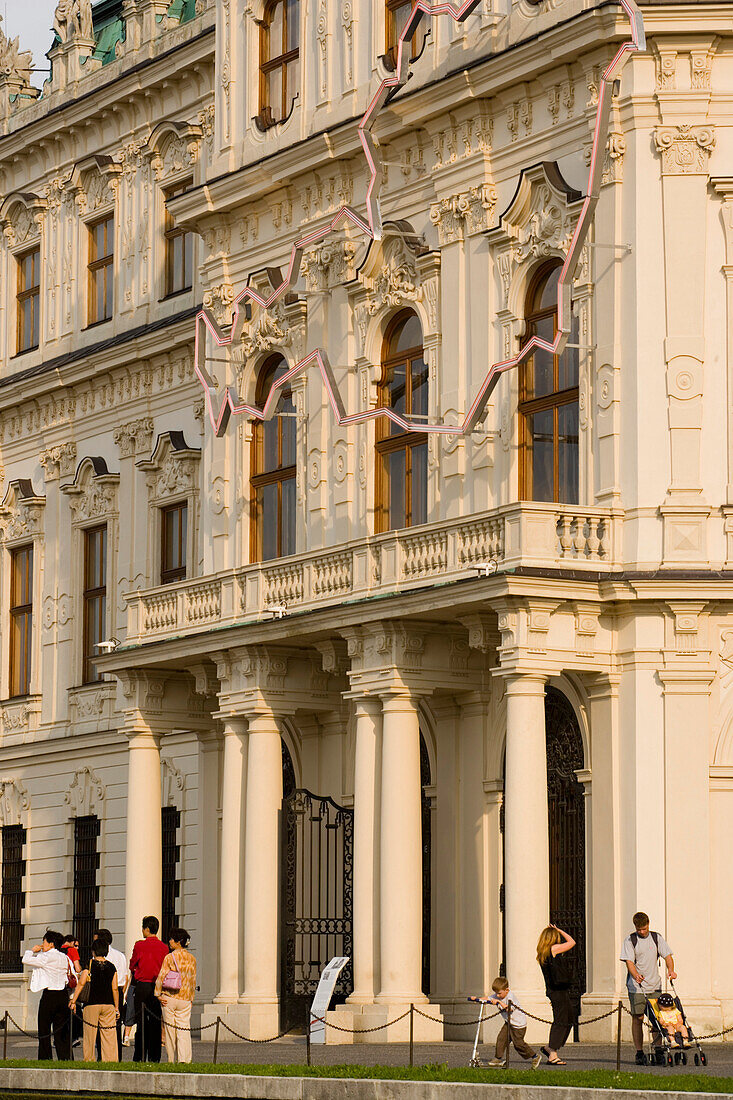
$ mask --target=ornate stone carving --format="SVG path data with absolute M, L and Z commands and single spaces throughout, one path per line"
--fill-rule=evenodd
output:
M 371 276 L 362 274 L 362 278 L 368 292 L 366 307 L 368 314 L 374 315 L 385 307 L 392 307 L 413 301 L 420 301 L 422 297 L 414 254 L 410 253 L 402 237 L 395 237 L 384 243 L 382 266 Z
M 256 354 L 270 350 L 276 347 L 288 347 L 292 341 L 292 335 L 289 328 L 285 304 L 282 298 L 278 298 L 269 309 L 255 307 L 252 321 L 244 327 L 241 343 L 242 350 L 245 358 L 249 359 Z
M 176 765 L 168 758 L 163 757 L 161 761 L 161 803 L 163 807 L 176 805 L 181 801 L 180 797 L 184 789 L 184 777 Z
M 654 131 L 655 148 L 662 158 L 662 171 L 664 175 L 700 174 L 707 175 L 709 157 L 715 145 L 715 128 L 711 126 L 693 126 L 686 124 L 671 126 L 660 126 Z
M 57 480 L 61 477 L 72 476 L 75 470 L 77 451 L 74 441 L 45 449 L 39 456 L 39 462 L 45 472 L 45 479 L 46 483 Z
M 0 206 L 0 224 L 4 237 L 12 247 L 30 242 L 37 238 L 40 234 L 47 205 L 46 200 L 32 193 L 22 193 L 16 192 L 7 196 Z
M 493 185 L 485 183 L 472 188 L 466 192 L 446 197 L 430 206 L 430 220 L 438 228 L 440 246 L 463 240 L 466 233 L 470 234 L 486 230 L 492 225 L 497 196 L 496 190 Z
M 62 43 L 67 43 L 76 38 L 81 38 L 94 41 L 93 22 L 91 0 L 59 0 L 54 13 L 53 28 Z
M 178 496 L 198 491 L 198 472 L 202 450 L 189 447 L 181 431 L 163 433 L 159 438 L 151 459 L 138 461 L 136 465 L 146 473 L 151 503 L 155 503 L 174 496 Z
M 79 210 L 85 215 L 114 204 L 120 177 L 122 173 L 122 166 L 106 155 L 94 154 L 78 162 L 73 168 L 68 185 L 75 198 Z
M 623 181 L 624 159 L 627 147 L 625 135 L 620 130 L 614 130 L 609 135 L 606 146 L 602 171 L 602 186 Z M 585 150 L 585 165 L 590 165 L 592 153 L 592 147 L 589 143 Z
M 0 826 L 22 824 L 22 816 L 30 807 L 30 799 L 27 791 L 23 784 L 16 778 L 0 778 Z
M 103 807 L 106 791 L 105 787 L 100 777 L 88 766 L 79 769 L 74 775 L 65 796 L 65 804 L 69 806 L 73 817 L 80 817 L 94 815 L 99 816 Z
M 152 444 L 152 438 L 154 427 L 154 422 L 152 418 L 141 418 L 119 426 L 114 433 L 114 441 L 119 450 L 120 457 L 124 458 L 136 456 L 149 452 Z
M 353 279 L 355 275 L 354 262 L 357 250 L 355 244 L 347 240 L 330 243 L 325 243 L 305 255 L 301 264 L 301 273 L 306 281 L 306 286 L 309 291 L 325 290 Z
M 350 88 L 353 82 L 353 19 L 352 0 L 344 0 L 341 6 L 341 19 L 343 31 L 344 67 L 345 88 Z
M 144 156 L 150 163 L 156 179 L 180 173 L 192 168 L 199 158 L 201 139 L 203 135 L 203 126 L 188 122 L 166 121 L 157 125 L 152 131 L 145 147 Z
M 220 326 L 227 326 L 231 324 L 231 311 L 235 295 L 232 285 L 226 281 L 212 287 L 204 294 L 203 303 L 205 308 L 211 310 Z
M 102 520 L 117 514 L 117 493 L 119 482 L 119 474 L 110 473 L 104 459 L 100 457 L 88 457 L 81 462 L 73 482 L 62 487 L 62 491 L 68 496 L 74 524 L 83 524 L 93 520 Z
M 19 36 L 12 39 L 8 38 L 0 28 L 0 83 L 7 82 L 24 88 L 29 82 L 29 76 L 33 61 L 31 50 L 20 51 Z
M 43 511 L 46 497 L 35 494 L 30 480 L 19 479 L 11 482 L 0 508 L 0 536 L 6 542 L 28 538 L 41 533 Z

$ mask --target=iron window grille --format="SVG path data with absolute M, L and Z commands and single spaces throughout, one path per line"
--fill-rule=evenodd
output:
M 92 944 L 96 927 L 96 906 L 99 899 L 99 887 L 97 881 L 100 859 L 97 849 L 97 844 L 100 833 L 100 821 L 96 815 L 87 815 L 74 818 L 73 908 L 73 925 L 74 935 L 78 939 L 80 953 L 83 960 L 90 958 Z
M 17 290 L 17 352 L 19 353 L 37 348 L 39 343 L 40 297 L 40 248 L 35 248 L 18 257 Z
M 23 937 L 22 912 L 25 904 L 25 894 L 23 890 L 23 880 L 27 864 L 23 856 L 23 848 L 26 838 L 26 830 L 20 825 L 7 825 L 2 827 L 2 862 L 1 883 L 2 891 L 0 907 L 0 973 L 18 973 L 22 971 L 21 954 L 21 945 Z
M 180 811 L 174 806 L 163 806 L 162 811 L 162 927 L 163 939 L 166 943 L 171 931 L 178 923 L 177 902 L 180 892 L 180 883 L 178 877 L 178 865 L 180 858 L 180 847 L 177 842 L 181 816 Z

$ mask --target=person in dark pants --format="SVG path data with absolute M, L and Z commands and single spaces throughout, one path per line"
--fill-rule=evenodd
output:
M 550 1065 L 563 1065 L 567 1064 L 558 1056 L 558 1051 L 563 1047 L 573 1027 L 573 1011 L 570 996 L 571 979 L 570 969 L 566 955 L 575 945 L 575 940 L 567 933 L 553 925 L 548 925 L 540 935 L 537 947 L 537 959 L 544 977 L 547 996 L 551 1003 L 553 1018 L 547 1046 L 541 1048 Z
M 135 1017 L 138 1025 L 136 1030 L 133 1061 L 159 1062 L 161 1057 L 162 1037 L 162 1020 L 161 1005 L 155 995 L 155 985 L 163 960 L 168 953 L 168 949 L 157 936 L 160 921 L 154 916 L 145 916 L 142 923 L 143 939 L 135 943 L 130 962 L 130 971 L 135 984 Z
M 41 944 L 25 952 L 22 963 L 32 969 L 30 988 L 32 992 L 43 991 L 39 1003 L 37 1022 L 38 1032 L 38 1060 L 52 1060 L 51 1031 L 59 1061 L 71 1060 L 71 1040 L 69 1022 L 69 993 L 67 988 L 72 969 L 68 957 L 60 950 L 64 939 L 60 933 L 48 930 Z

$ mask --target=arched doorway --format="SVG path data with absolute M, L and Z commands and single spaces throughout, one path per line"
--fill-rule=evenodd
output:
M 431 966 L 432 886 L 431 806 L 427 790 L 432 784 L 430 760 L 425 739 L 421 732 L 420 739 L 420 764 L 422 797 L 421 801 L 422 821 L 422 991 L 426 996 L 430 996 Z
M 585 799 L 584 789 L 574 773 L 584 768 L 584 749 L 579 723 L 572 705 L 563 693 L 547 686 L 545 698 L 549 833 L 550 920 L 573 935 L 578 946 L 574 952 L 574 984 L 571 992 L 577 1017 L 580 1012 L 581 998 L 586 989 L 586 878 Z
M 293 761 L 283 740 L 283 797 L 281 821 L 280 1008 L 281 1028 L 305 1027 L 309 1008 L 316 991 L 322 970 L 331 958 L 338 955 L 353 956 L 352 916 L 353 912 L 353 811 L 340 806 L 332 799 L 297 787 Z M 353 971 L 351 960 L 340 973 L 331 1004 L 341 1004 L 353 990 Z

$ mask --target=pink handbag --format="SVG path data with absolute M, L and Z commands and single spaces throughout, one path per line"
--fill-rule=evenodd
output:
M 171 957 L 175 970 L 169 970 L 163 980 L 162 985 L 162 991 L 165 993 L 175 994 L 180 993 L 181 988 L 182 976 L 176 964 L 175 955 L 171 952 Z

